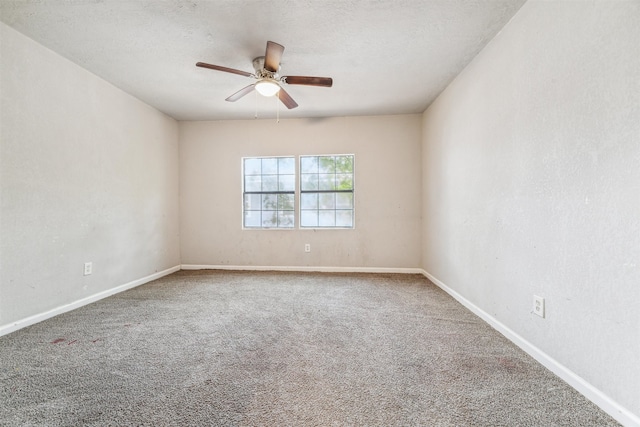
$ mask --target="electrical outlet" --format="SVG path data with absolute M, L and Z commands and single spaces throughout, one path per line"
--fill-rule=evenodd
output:
M 91 275 L 92 273 L 92 262 L 88 262 L 84 263 L 84 275 Z
M 304 248 L 305 252 L 309 253 L 310 251 L 311 253 L 311 246 L 308 242 L 307 244 L 305 244 Z
M 545 317 L 545 299 L 539 296 L 534 295 L 533 298 L 533 313 L 543 318 Z

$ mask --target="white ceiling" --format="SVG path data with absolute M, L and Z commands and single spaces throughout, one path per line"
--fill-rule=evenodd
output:
M 1 0 L 0 20 L 33 39 L 156 108 L 179 120 L 252 119 L 257 109 L 259 117 L 274 117 L 277 99 L 248 95 L 234 103 L 225 102 L 226 97 L 252 82 L 250 78 L 196 67 L 194 63 L 200 61 L 253 72 L 251 60 L 264 54 L 267 39 L 285 45 L 280 74 L 333 77 L 333 88 L 290 85 L 285 88 L 300 106 L 292 111 L 280 106 L 280 117 L 314 117 L 417 113 L 423 111 L 447 85 L 501 29 L 526 0 L 211 0 Z

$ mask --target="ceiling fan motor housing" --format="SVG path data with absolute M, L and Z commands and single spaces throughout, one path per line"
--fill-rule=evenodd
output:
M 280 71 L 280 66 L 278 66 L 278 71 L 272 72 L 264 68 L 265 56 L 260 56 L 253 59 L 253 69 L 254 67 L 256 77 L 260 79 L 264 78 L 273 79 L 277 80 L 279 69 Z

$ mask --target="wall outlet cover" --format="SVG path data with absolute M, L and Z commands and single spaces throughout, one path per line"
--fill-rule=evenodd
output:
M 543 318 L 545 317 L 545 301 L 543 297 L 538 296 L 534 295 L 533 300 L 533 313 Z

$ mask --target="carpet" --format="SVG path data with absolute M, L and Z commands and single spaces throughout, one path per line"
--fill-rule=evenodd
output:
M 611 426 L 618 425 L 613 419 L 421 275 L 254 272 L 208 271 L 182 271 L 58 316 L 0 338 L 0 426 Z

